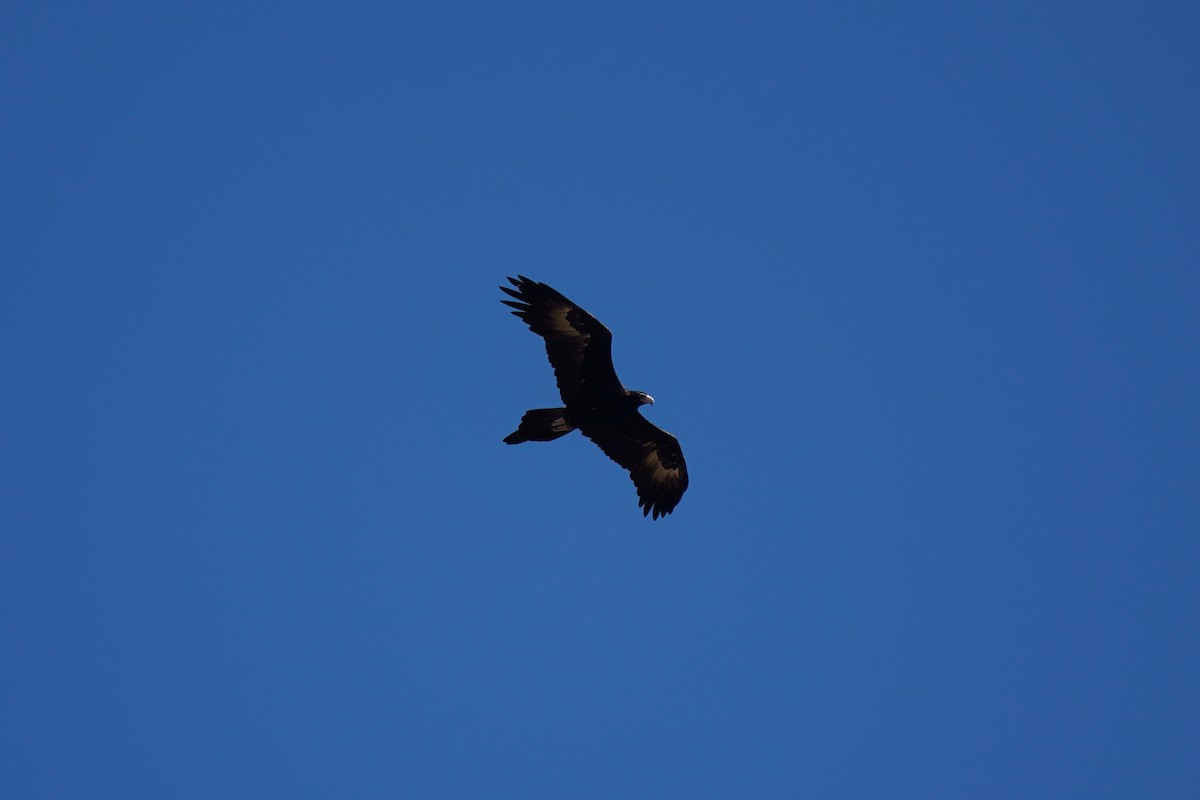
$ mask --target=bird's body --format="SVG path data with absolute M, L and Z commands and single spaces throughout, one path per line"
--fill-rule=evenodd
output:
M 520 276 L 508 279 L 515 288 L 499 287 L 514 300 L 502 300 L 536 333 L 544 338 L 548 357 L 555 372 L 564 407 L 531 410 L 525 413 L 517 430 L 503 440 L 510 445 L 528 441 L 550 441 L 578 429 L 621 466 L 630 471 L 644 514 L 657 518 L 672 512 L 689 484 L 686 466 L 678 440 L 642 417 L 638 409 L 655 401 L 646 393 L 626 389 L 617 378 L 611 359 L 611 332 L 594 317 L 548 285 Z

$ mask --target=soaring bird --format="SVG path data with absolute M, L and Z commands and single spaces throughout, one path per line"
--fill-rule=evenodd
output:
M 517 429 L 503 440 L 510 445 L 530 441 L 551 441 L 577 429 L 599 446 L 606 455 L 629 472 L 636 487 L 642 513 L 656 519 L 673 511 L 688 486 L 688 473 L 678 439 L 644 419 L 638 407 L 655 403 L 647 392 L 627 390 L 618 379 L 611 358 L 612 334 L 595 317 L 548 285 L 520 276 L 508 279 L 514 288 L 498 287 L 513 300 L 500 300 L 534 332 L 543 338 L 564 407 L 527 410 Z

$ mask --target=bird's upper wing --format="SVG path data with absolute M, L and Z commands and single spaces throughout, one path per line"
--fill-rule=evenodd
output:
M 626 417 L 611 423 L 583 425 L 581 432 L 598 445 L 610 458 L 629 471 L 636 488 L 644 515 L 652 514 L 654 519 L 670 513 L 677 505 L 688 486 L 688 475 L 684 458 L 678 441 L 674 436 L 656 427 L 635 411 Z
M 531 330 L 544 338 L 549 360 L 556 374 L 557 384 L 564 403 L 568 406 L 585 405 L 589 396 L 619 393 L 623 388 L 615 373 L 611 357 L 611 333 L 607 328 L 583 309 L 546 284 L 533 281 L 523 276 L 507 279 L 517 288 L 499 287 L 515 300 L 500 301 L 516 310 L 511 313 L 522 319 Z

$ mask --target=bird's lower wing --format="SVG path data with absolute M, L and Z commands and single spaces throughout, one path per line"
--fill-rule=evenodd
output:
M 675 437 L 653 425 L 636 412 L 626 419 L 613 423 L 586 425 L 581 428 L 582 433 L 598 445 L 611 459 L 630 472 L 630 476 L 636 487 L 643 513 L 656 519 L 672 512 L 688 487 L 688 473 L 680 445 Z

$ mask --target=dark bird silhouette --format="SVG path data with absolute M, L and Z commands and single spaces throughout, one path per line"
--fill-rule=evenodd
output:
M 550 441 L 577 429 L 599 446 L 608 457 L 630 472 L 644 514 L 656 519 L 672 512 L 688 487 L 688 473 L 677 438 L 648 422 L 638 411 L 640 405 L 652 405 L 654 401 L 646 392 L 627 390 L 618 379 L 611 359 L 611 332 L 592 315 L 549 286 L 521 276 L 508 279 L 515 288 L 499 287 L 514 300 L 502 300 L 533 332 L 544 338 L 548 358 L 553 368 L 564 407 L 527 410 L 517 430 L 503 440 L 509 445 L 530 441 Z

